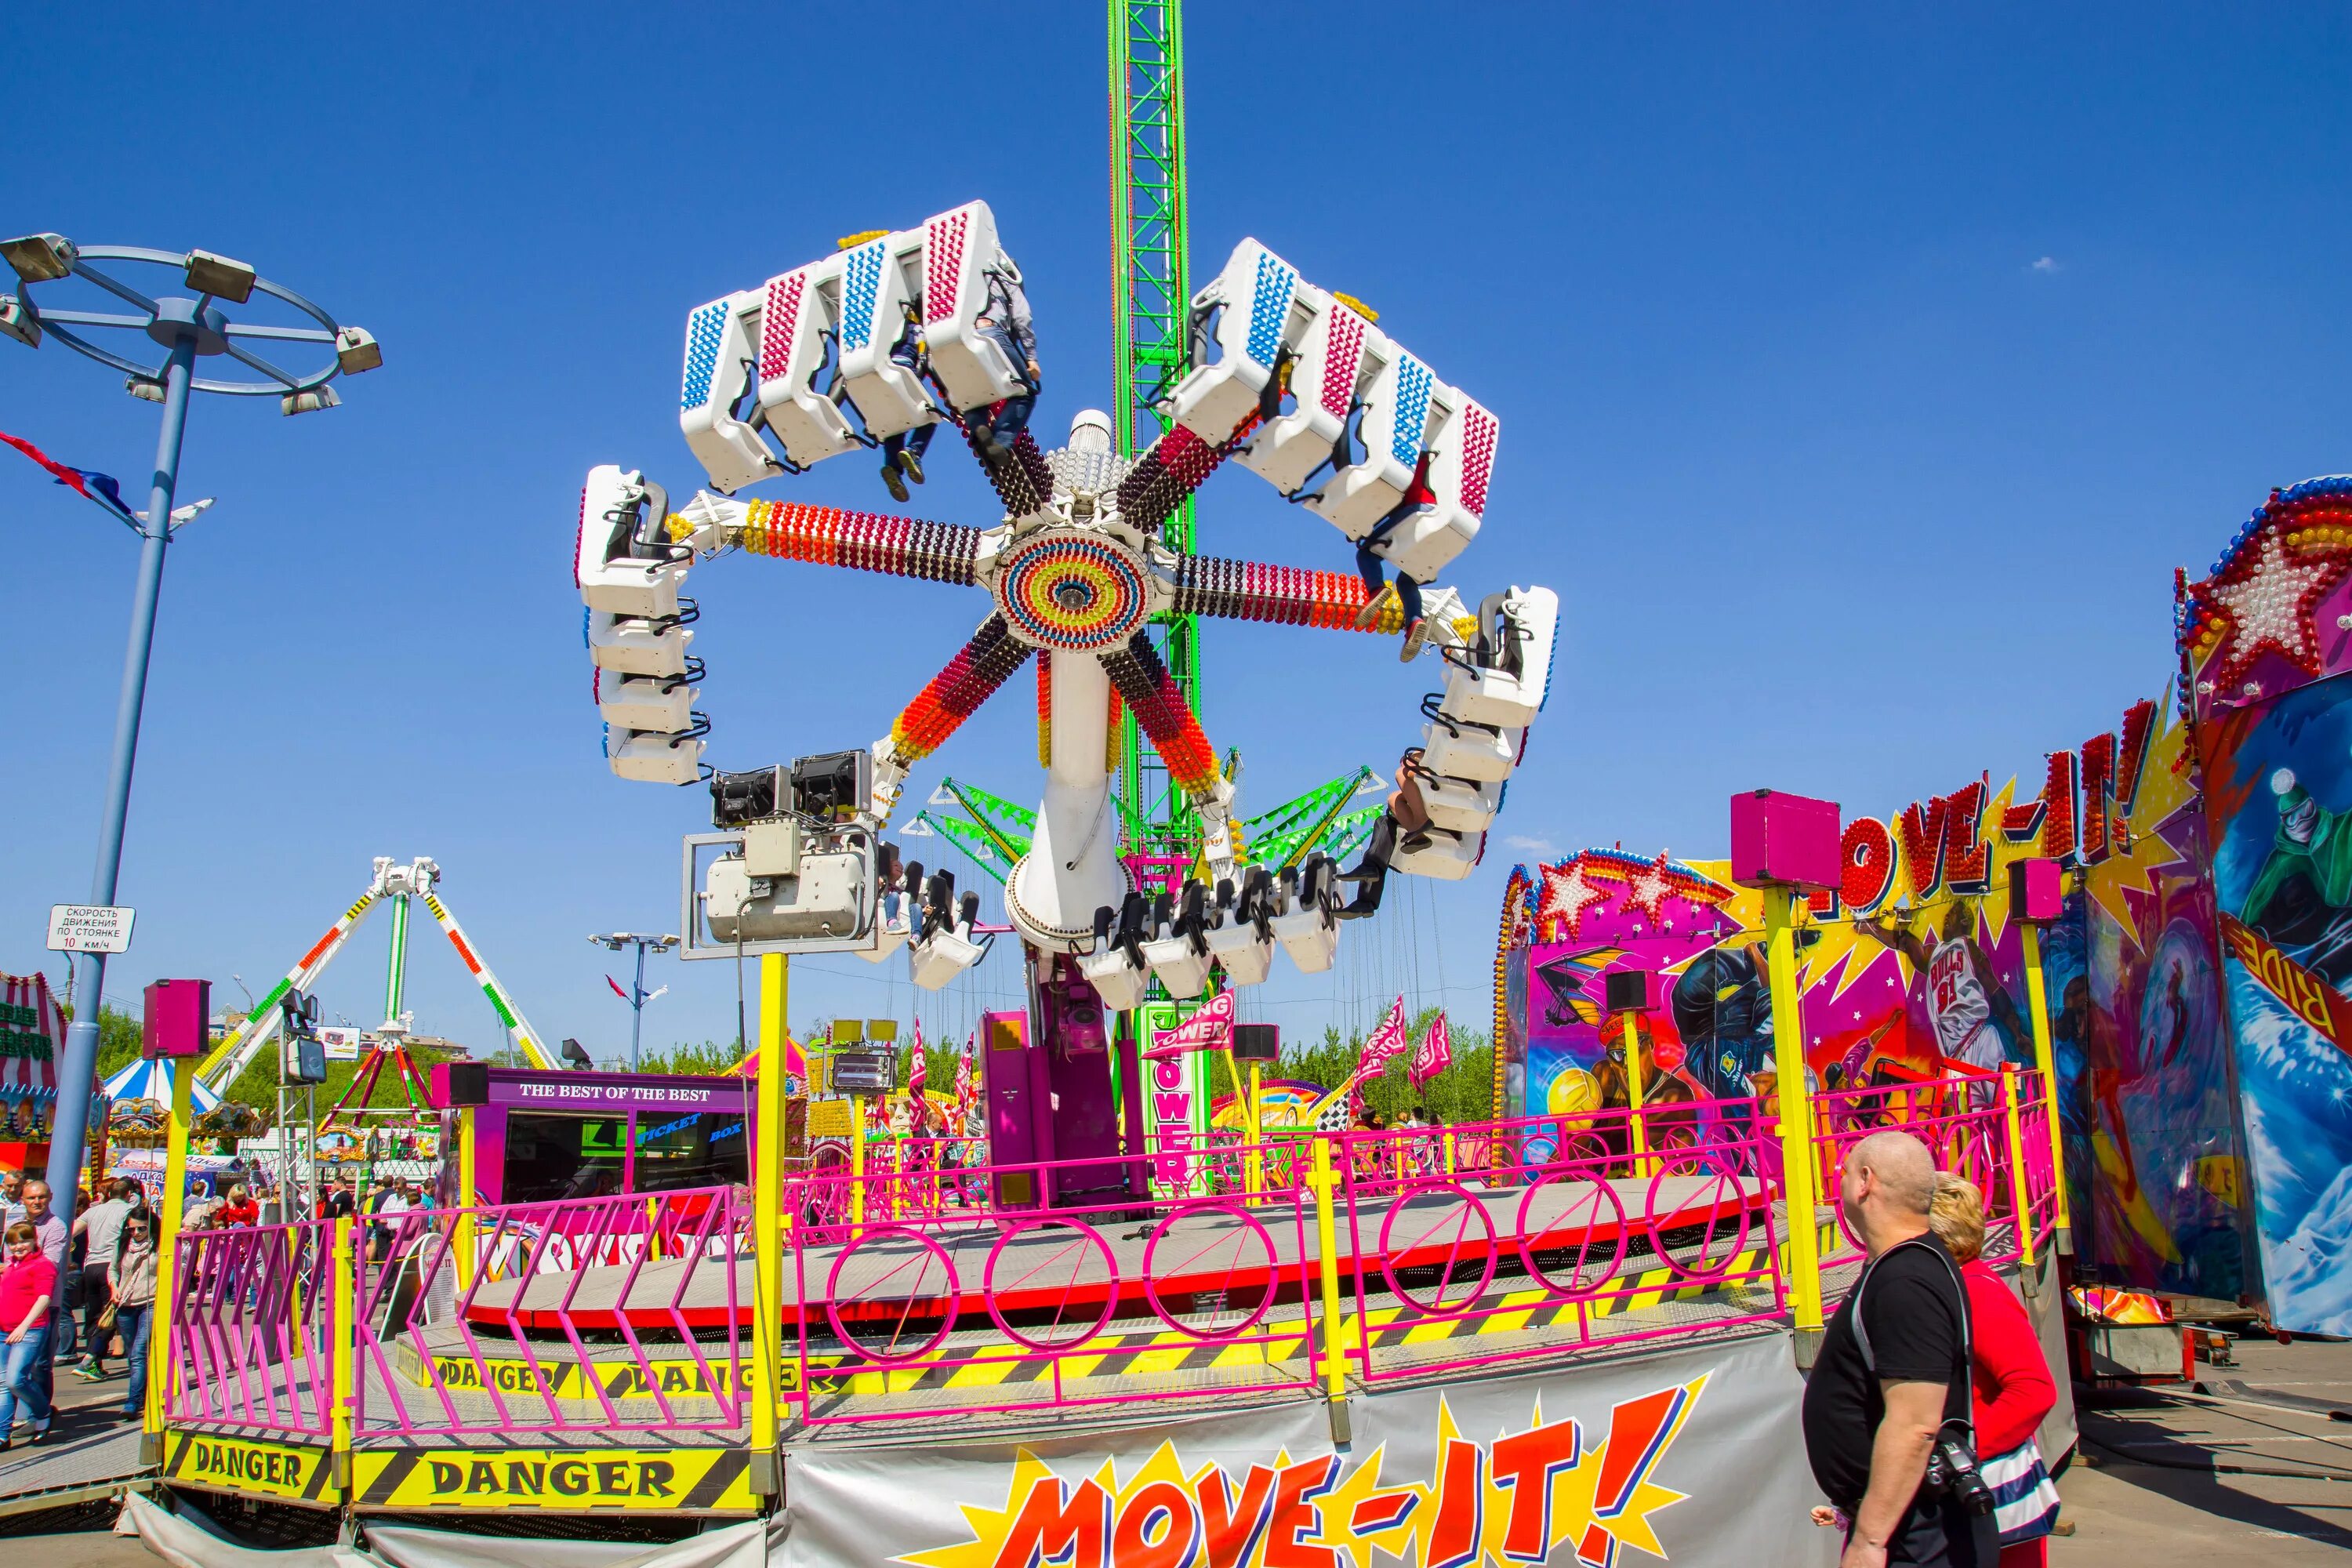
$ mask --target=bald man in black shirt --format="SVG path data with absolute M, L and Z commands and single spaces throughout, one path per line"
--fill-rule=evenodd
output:
M 1877 1568 L 1888 1563 L 1993 1568 L 2000 1548 L 1990 1517 L 1971 1516 L 1949 1497 L 1922 1495 L 1921 1485 L 1938 1431 L 1949 1420 L 1969 1416 L 1967 1305 L 1956 1267 L 1927 1225 L 1936 1171 L 1926 1145 L 1906 1132 L 1872 1133 L 1848 1151 L 1841 1174 L 1840 1205 L 1869 1254 L 1864 1274 L 1829 1324 L 1804 1395 L 1803 1427 L 1811 1464 L 1822 1491 L 1852 1522 L 1839 1568 Z

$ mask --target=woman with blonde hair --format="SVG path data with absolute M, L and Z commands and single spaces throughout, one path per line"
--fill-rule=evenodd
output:
M 1931 1202 L 1929 1226 L 1958 1264 L 1967 1291 L 1971 1326 L 1974 1420 L 1980 1473 L 1993 1491 L 2002 1545 L 2000 1568 L 2042 1568 L 2046 1562 L 2046 1539 L 2055 1521 L 2059 1501 L 2033 1436 L 2056 1402 L 2056 1388 L 2032 1321 L 2021 1304 L 1980 1257 L 1985 1238 L 1982 1196 L 1974 1184 L 1948 1173 L 1940 1173 Z

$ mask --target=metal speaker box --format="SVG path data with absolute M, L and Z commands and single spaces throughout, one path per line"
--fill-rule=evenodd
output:
M 209 1014 L 209 984 L 206 980 L 161 980 L 145 986 L 142 1037 L 142 1055 L 149 1059 L 188 1058 L 203 1055 L 206 1047 L 206 1025 Z
M 2063 905 L 2063 869 L 2057 859 L 2034 858 L 2013 862 L 2010 868 L 2011 911 L 2012 918 L 2038 924 L 2053 923 L 2060 918 Z
M 1612 1015 L 1647 1010 L 1649 972 L 1639 970 L 1616 970 L 1604 975 L 1604 995 L 1606 1010 Z
M 488 1063 L 475 1061 L 454 1061 L 446 1065 L 447 1100 L 451 1107 L 469 1107 L 486 1105 L 488 1100 Z
M 1734 796 L 1730 802 L 1732 879 L 1744 886 L 1780 885 L 1816 889 L 1836 889 L 1842 882 L 1840 808 L 1837 804 L 1760 789 Z
M 1279 1058 L 1279 1026 L 1275 1024 L 1234 1024 L 1232 1033 L 1232 1055 L 1239 1061 L 1274 1062 Z

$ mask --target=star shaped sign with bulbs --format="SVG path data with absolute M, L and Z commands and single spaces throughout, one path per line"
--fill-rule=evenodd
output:
M 2184 587 L 2180 635 L 2191 663 L 2197 705 L 2201 710 L 2235 707 L 2271 699 L 2342 668 L 2352 639 L 2352 616 L 2341 592 L 2352 572 L 2352 476 L 2314 479 L 2274 493 L 2249 520 L 2207 579 Z

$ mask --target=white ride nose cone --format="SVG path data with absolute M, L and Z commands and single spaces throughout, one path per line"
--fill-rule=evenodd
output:
M 1146 994 L 1149 972 L 1132 965 L 1124 949 L 1113 948 L 1102 952 L 1087 955 L 1079 959 L 1079 967 L 1106 1006 L 1115 1011 L 1128 1011 L 1140 1005 Z
M 608 759 L 612 773 L 627 780 L 678 785 L 697 783 L 705 744 L 699 738 L 676 742 L 670 735 L 658 733 L 638 734 L 629 734 L 614 745 Z
M 1483 834 L 1491 824 L 1501 806 L 1507 784 L 1502 783 L 1475 784 L 1457 779 L 1440 777 L 1433 782 L 1423 778 L 1420 791 L 1432 825 L 1456 834 Z
M 1485 834 L 1456 834 L 1433 826 L 1427 832 L 1428 846 L 1410 850 L 1402 848 L 1391 860 L 1391 870 L 1438 879 L 1459 880 L 1466 878 L 1478 863 L 1483 852 Z
M 1520 729 L 1491 730 L 1433 721 L 1424 726 L 1423 763 L 1430 772 L 1447 777 L 1479 782 L 1494 782 L 1507 779 L 1517 766 L 1525 731 Z
M 1237 922 L 1205 932 L 1212 957 L 1222 965 L 1230 983 L 1237 987 L 1265 983 L 1270 971 L 1274 945 L 1271 940 L 1262 939 L 1253 922 Z
M 1270 923 L 1276 937 L 1297 967 L 1304 973 L 1321 973 L 1331 967 L 1339 937 L 1338 924 L 1318 909 L 1308 909 L 1272 917 Z

